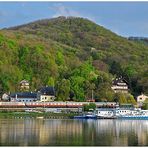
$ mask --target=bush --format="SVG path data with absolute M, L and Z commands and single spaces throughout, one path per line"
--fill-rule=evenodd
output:
M 93 109 L 94 111 L 96 108 L 96 104 L 94 103 L 90 103 L 88 104 L 84 104 L 83 107 L 83 111 L 88 111 Z
M 143 103 L 142 107 L 141 108 L 145 110 L 148 110 L 148 103 Z

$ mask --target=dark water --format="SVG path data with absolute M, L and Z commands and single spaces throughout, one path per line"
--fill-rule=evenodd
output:
M 47 119 L 0 119 L 0 145 L 3 146 L 148 146 L 148 120 L 75 120 Z

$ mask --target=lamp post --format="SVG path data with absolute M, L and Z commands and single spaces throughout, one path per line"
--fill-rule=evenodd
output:
M 92 91 L 92 102 L 93 100 L 93 96 L 94 96 L 93 92 L 93 88 Z

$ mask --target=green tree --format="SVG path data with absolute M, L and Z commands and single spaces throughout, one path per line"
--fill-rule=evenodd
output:
M 53 86 L 54 88 L 55 81 L 54 83 L 54 78 L 53 77 L 49 77 L 47 83 L 48 86 Z
M 148 110 L 148 97 L 144 102 L 142 106 L 142 109 L 147 110 Z
M 70 81 L 65 79 L 61 79 L 63 80 L 57 82 L 56 90 L 56 94 L 58 101 L 65 101 L 69 99 L 70 93 L 69 95 L 70 91 Z
M 123 75 L 123 70 L 120 63 L 115 61 L 113 61 L 110 66 L 110 71 L 109 69 L 110 73 L 111 73 L 118 76 L 118 77 Z
M 133 95 L 129 94 L 126 95 L 127 103 L 130 103 L 136 105 L 136 100 L 135 100 Z
M 83 110 L 86 111 L 95 110 L 96 108 L 96 104 L 94 103 L 90 103 L 88 104 L 84 104 L 83 106 Z
M 84 83 L 85 79 L 83 77 L 77 76 L 73 76 L 70 78 L 71 84 L 71 89 L 74 93 L 75 96 L 74 97 L 75 100 L 78 101 L 85 101 L 84 87 Z
M 122 104 L 127 103 L 127 100 L 125 94 L 121 93 L 116 93 L 114 97 L 115 98 L 116 98 L 119 103 Z

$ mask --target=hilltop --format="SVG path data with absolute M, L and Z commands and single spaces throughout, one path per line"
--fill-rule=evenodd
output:
M 118 35 L 103 27 L 96 24 L 88 19 L 72 17 L 59 17 L 57 18 L 40 20 L 19 26 L 4 29 L 0 31 L 0 43 L 1 47 L 0 50 L 1 54 L 0 63 L 1 86 L 2 92 L 7 91 L 14 91 L 18 89 L 17 86 L 21 79 L 26 79 L 31 82 L 32 90 L 43 85 L 55 85 L 60 98 L 64 98 L 69 95 L 70 90 L 75 94 L 75 98 L 82 100 L 87 97 L 90 97 L 91 89 L 95 89 L 95 97 L 100 99 L 105 98 L 113 99 L 113 93 L 110 89 L 112 78 L 122 75 L 128 82 L 133 95 L 136 95 L 142 92 L 148 93 L 147 76 L 148 69 L 147 65 L 148 63 L 147 59 L 148 55 L 148 46 L 142 43 L 132 41 Z M 106 96 L 102 93 L 105 91 L 109 92 Z M 64 93 L 60 93 L 63 91 L 64 89 Z

